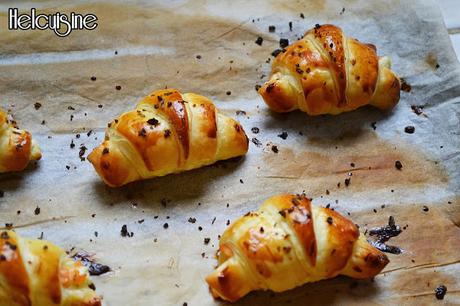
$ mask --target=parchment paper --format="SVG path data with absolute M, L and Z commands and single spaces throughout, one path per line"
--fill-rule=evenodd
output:
M 105 305 L 205 305 L 221 304 L 210 296 L 204 278 L 214 267 L 219 234 L 224 231 L 227 222 L 255 209 L 267 198 L 275 194 L 306 192 L 319 205 L 329 204 L 365 229 L 386 224 L 390 214 L 405 229 L 401 235 L 389 241 L 405 250 L 402 255 L 389 255 L 391 262 L 373 281 L 357 281 L 343 277 L 306 285 L 284 293 L 256 292 L 241 300 L 238 305 L 412 304 L 425 305 L 437 302 L 433 291 L 440 283 L 448 287 L 444 303 L 460 305 L 460 196 L 460 144 L 459 135 L 460 71 L 437 5 L 432 1 L 243 1 L 175 1 L 4 1 L 0 2 L 0 106 L 11 111 L 21 126 L 31 131 L 43 149 L 43 159 L 25 172 L 1 175 L 0 223 L 12 223 L 19 234 L 51 240 L 67 249 L 86 250 L 114 271 L 93 279 Z M 90 150 L 102 141 L 106 124 L 122 112 L 132 109 L 139 100 L 151 91 L 166 86 L 209 96 L 223 112 L 240 120 L 251 140 L 254 136 L 264 144 L 260 148 L 251 143 L 247 157 L 176 175 L 134 183 L 119 189 L 108 188 L 102 183 L 89 163 L 79 159 L 80 145 Z M 279 38 L 294 40 L 317 23 L 333 23 L 342 27 L 348 35 L 377 46 L 379 54 L 391 56 L 394 69 L 413 87 L 410 93 L 402 93 L 401 101 L 392 112 L 384 113 L 370 107 L 337 116 L 309 117 L 301 112 L 279 115 L 269 112 L 253 87 L 265 80 L 270 71 L 269 54 L 278 47 Z M 10 7 L 18 7 L 22 13 L 34 5 L 39 11 L 93 13 L 99 17 L 99 27 L 93 31 L 74 31 L 68 38 L 59 38 L 49 31 L 7 31 L 6 11 Z M 121 237 L 120 230 L 125 223 L 134 237 Z M 422 115 L 416 115 L 410 105 L 424 106 Z M 415 134 L 404 133 L 404 126 L 415 126 Z M 253 43 L 259 35 L 264 38 L 262 46 Z M 394 165 L 399 159 L 404 167 L 399 172 Z M 286 141 L 276 135 L 284 131 L 288 133 Z M 276 25 L 276 33 L 269 33 L 268 25 Z M 343 184 L 352 171 L 350 186 Z M 253 126 L 261 129 L 257 135 L 250 131 Z M 276 155 L 271 148 L 274 144 L 280 150 Z M 43 106 L 37 110 L 33 106 L 37 101 Z M 38 205 L 41 214 L 33 214 Z

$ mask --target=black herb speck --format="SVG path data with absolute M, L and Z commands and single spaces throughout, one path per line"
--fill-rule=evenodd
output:
M 258 134 L 260 130 L 259 129 L 258 127 L 252 127 L 251 129 L 252 133 L 257 134 Z
M 279 43 L 280 47 L 284 49 L 285 48 L 289 45 L 289 40 L 284 38 L 281 38 L 279 41 Z
M 406 126 L 404 130 L 405 132 L 409 134 L 413 134 L 415 131 L 415 127 L 413 126 Z
M 256 138 L 255 137 L 251 139 L 252 143 L 254 143 L 257 147 L 261 147 L 262 146 L 262 142 Z
M 116 85 L 115 88 L 117 90 L 121 90 L 121 86 L 120 85 Z
M 429 210 L 429 208 L 428 207 L 424 205 L 422 209 L 424 212 L 428 212 Z
M 35 216 L 36 215 L 39 215 L 41 210 L 39 206 L 37 206 L 34 211 Z
M 334 224 L 333 223 L 333 221 L 332 217 L 328 217 L 327 219 L 327 223 L 330 225 Z
M 277 135 L 279 137 L 283 139 L 284 140 L 286 140 L 288 136 L 288 133 L 284 131 L 282 133 Z
M 255 43 L 260 46 L 261 46 L 263 42 L 263 38 L 259 36 L 256 40 Z
M 268 31 L 272 33 L 275 32 L 276 28 L 274 25 L 270 25 L 268 29 L 270 30 Z
M 444 285 L 439 285 L 435 290 L 435 295 L 438 300 L 443 300 L 445 295 L 447 291 L 447 287 Z
M 395 162 L 395 167 L 397 170 L 401 170 L 403 166 L 401 162 L 398 160 L 396 161 Z
M 279 151 L 277 146 L 276 145 L 272 145 L 271 149 L 274 153 L 278 153 Z

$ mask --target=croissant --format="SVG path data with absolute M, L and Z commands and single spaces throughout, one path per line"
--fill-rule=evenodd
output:
M 30 133 L 19 129 L 14 121 L 8 119 L 7 114 L 0 108 L 0 173 L 23 170 L 31 160 L 39 160 L 41 157 L 41 153 L 37 144 L 33 141 Z
M 391 69 L 391 60 L 387 57 L 377 57 L 375 45 L 362 43 L 355 39 L 347 37 L 340 28 L 333 25 L 316 25 L 314 29 L 309 30 L 302 39 L 292 44 L 278 54 L 273 62 L 270 79 L 258 90 L 268 106 L 275 112 L 288 112 L 298 109 L 310 115 L 337 114 L 353 110 L 368 104 L 384 110 L 392 109 L 399 100 L 400 92 L 400 82 L 398 77 Z
M 306 283 L 335 277 L 340 274 L 360 279 L 370 278 L 378 274 L 389 262 L 387 256 L 369 244 L 364 236 L 352 222 L 331 209 L 312 206 L 310 200 L 302 195 L 280 195 L 268 199 L 258 211 L 249 213 L 234 222 L 224 233 L 220 239 L 220 246 L 218 256 L 218 268 L 205 278 L 214 297 L 234 302 L 253 290 L 268 289 L 278 292 L 287 290 Z
M 101 299 L 95 292 L 86 267 L 79 261 L 75 261 L 66 255 L 62 249 L 47 241 L 36 239 L 23 238 L 12 231 L 2 231 L 0 235 L 0 306 L 45 306 L 49 305 L 74 306 L 101 306 Z
M 137 106 L 135 110 L 123 114 L 109 124 L 104 142 L 87 157 L 106 184 L 113 187 L 123 185 L 133 181 L 160 176 L 201 167 L 222 160 L 243 155 L 248 151 L 248 139 L 241 125 L 231 118 L 219 113 L 211 101 L 205 97 L 192 93 L 181 94 L 178 90 L 173 89 L 157 90 L 144 98 Z

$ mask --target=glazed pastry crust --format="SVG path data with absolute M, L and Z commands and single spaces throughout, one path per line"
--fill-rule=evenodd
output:
M 22 238 L 12 231 L 1 231 L 0 236 L 0 306 L 46 306 L 50 305 L 73 306 L 101 306 L 101 299 L 95 292 L 87 270 L 79 261 L 75 261 L 68 257 L 64 250 L 47 241 L 35 239 Z
M 192 93 L 182 94 L 174 89 L 157 90 L 144 98 L 137 106 L 135 110 L 123 114 L 108 125 L 105 141 L 90 154 L 88 158 L 104 181 L 110 186 L 120 186 L 133 181 L 155 177 L 197 168 L 222 160 L 247 154 L 248 146 L 248 139 L 241 125 L 234 120 L 218 112 L 213 103 L 205 97 Z
M 253 290 L 272 290 L 276 292 L 288 290 L 306 283 L 335 277 L 340 274 L 360 279 L 375 277 L 389 262 L 386 255 L 370 245 L 355 224 L 331 209 L 312 206 L 310 200 L 304 196 L 294 195 L 279 195 L 267 200 L 258 211 L 249 213 L 234 222 L 224 233 L 220 239 L 218 266 L 206 279 L 214 296 L 234 302 Z
M 362 43 L 353 38 L 347 37 L 339 27 L 328 25 L 317 26 L 307 32 L 302 39 L 292 44 L 277 56 L 273 62 L 270 79 L 258 90 L 267 104 L 274 112 L 288 112 L 298 109 L 310 115 L 337 114 L 355 109 L 368 104 L 384 110 L 392 109 L 400 99 L 400 82 L 398 77 L 391 69 L 391 60 L 387 57 L 377 57 L 375 45 Z
M 25 169 L 29 162 L 33 160 L 39 160 L 41 157 L 41 153 L 37 144 L 33 141 L 30 133 L 24 130 L 20 130 L 14 121 L 9 119 L 7 114 L 0 108 L 0 173 L 18 171 Z

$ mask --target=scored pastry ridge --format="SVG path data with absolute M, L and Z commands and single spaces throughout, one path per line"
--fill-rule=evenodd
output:
M 0 108 L 0 173 L 6 172 L 21 171 L 25 169 L 29 163 L 31 161 L 40 159 L 42 155 L 39 147 L 32 138 L 31 134 L 27 131 L 19 129 L 15 121 L 9 119 L 7 114 Z
M 306 283 L 335 277 L 340 274 L 360 279 L 374 277 L 386 266 L 389 261 L 386 255 L 370 245 L 355 224 L 331 209 L 312 206 L 310 200 L 303 195 L 280 195 L 268 199 L 257 211 L 249 213 L 234 222 L 223 234 L 219 241 L 218 267 L 206 279 L 214 296 L 234 302 L 251 291 L 260 289 L 278 292 L 288 290 Z
M 5 306 L 34 305 L 62 305 L 85 306 L 101 306 L 101 298 L 96 294 L 87 269 L 80 261 L 75 261 L 67 255 L 65 251 L 50 242 L 38 239 L 29 239 L 21 237 L 13 231 L 9 230 L 0 232 L 0 305 Z
M 272 72 L 269 80 L 258 90 L 266 103 L 275 112 L 287 112 L 298 109 L 311 115 L 334 114 L 352 110 L 368 104 L 384 110 L 391 109 L 399 101 L 400 89 L 400 82 L 398 77 L 391 69 L 391 60 L 387 57 L 378 57 L 375 45 L 362 43 L 353 38 L 347 37 L 339 27 L 327 24 L 321 26 L 317 25 L 314 29 L 307 31 L 303 38 L 287 47 L 284 51 L 278 54 L 272 64 Z
M 142 100 L 133 111 L 126 112 L 109 124 L 105 141 L 88 156 L 89 160 L 106 183 L 111 186 L 120 186 L 136 180 L 144 179 L 192 169 L 211 164 L 217 161 L 244 155 L 248 149 L 248 139 L 241 125 L 236 121 L 218 112 L 213 103 L 205 97 L 192 93 L 181 94 L 177 89 L 165 89 L 153 92 Z

